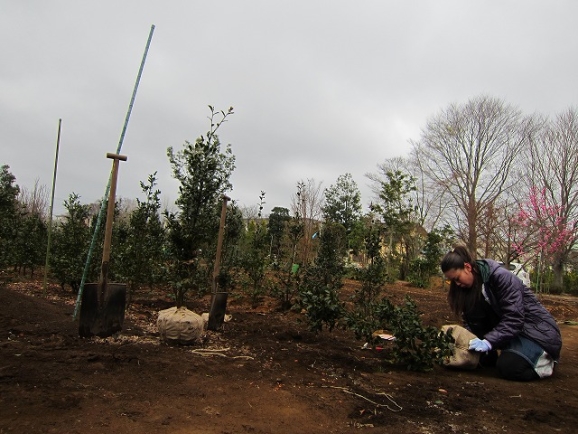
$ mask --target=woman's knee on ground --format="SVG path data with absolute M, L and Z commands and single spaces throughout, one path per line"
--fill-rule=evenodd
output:
M 530 381 L 539 379 L 538 375 L 531 364 L 523 357 L 512 352 L 504 351 L 500 355 L 497 361 L 496 366 L 501 376 L 507 380 L 518 381 Z

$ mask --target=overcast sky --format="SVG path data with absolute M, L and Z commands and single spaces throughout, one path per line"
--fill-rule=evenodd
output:
M 242 206 L 256 206 L 261 190 L 266 192 L 265 214 L 276 206 L 289 207 L 298 181 L 311 178 L 329 188 L 341 174 L 351 173 L 362 193 L 364 205 L 372 199 L 366 175 L 388 158 L 406 155 L 428 119 L 453 103 L 463 103 L 482 94 L 496 97 L 526 112 L 553 116 L 578 104 L 578 2 L 574 0 L 393 1 L 293 0 L 148 1 L 0 0 L 0 164 L 8 164 L 19 186 L 32 189 L 36 181 L 51 189 L 59 118 L 62 123 L 54 213 L 63 212 L 62 202 L 73 192 L 80 194 L 82 204 L 98 201 L 104 193 L 112 164 L 105 153 L 116 151 L 151 26 L 156 26 L 121 151 L 129 160 L 120 164 L 117 196 L 143 198 L 139 183 L 157 170 L 163 204 L 176 200 L 178 184 L 172 177 L 166 151 L 169 146 L 179 149 L 186 140 L 192 142 L 209 128 L 209 104 L 222 111 L 233 105 L 235 113 L 219 131 L 222 144 L 230 143 L 237 160 L 230 196 Z

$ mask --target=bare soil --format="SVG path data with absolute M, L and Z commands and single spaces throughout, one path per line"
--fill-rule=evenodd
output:
M 72 320 L 76 296 L 51 284 L 45 293 L 37 281 L 9 283 L 0 286 L 0 433 L 213 433 L 217 434 L 390 432 L 395 433 L 573 433 L 578 432 L 578 299 L 572 297 L 541 295 L 541 300 L 559 321 L 564 341 L 561 362 L 552 378 L 529 383 L 509 382 L 499 378 L 493 368 L 456 372 L 438 366 L 431 372 L 417 373 L 387 364 L 388 342 L 381 349 L 362 349 L 364 342 L 357 341 L 350 332 L 339 330 L 310 333 L 300 313 L 278 311 L 274 300 L 267 300 L 257 308 L 232 296 L 227 310 L 232 317 L 219 332 L 207 332 L 202 344 L 191 346 L 168 345 L 160 341 L 155 323 L 158 312 L 173 305 L 164 293 L 154 291 L 136 296 L 128 308 L 123 331 L 117 336 L 105 339 L 78 337 L 78 323 Z M 400 283 L 387 286 L 386 296 L 398 303 L 408 294 L 418 303 L 425 324 L 438 326 L 456 321 L 449 314 L 443 288 L 423 290 Z M 189 302 L 189 308 L 197 313 L 208 312 L 209 298 Z M 358 283 L 349 281 L 345 289 L 350 292 Z

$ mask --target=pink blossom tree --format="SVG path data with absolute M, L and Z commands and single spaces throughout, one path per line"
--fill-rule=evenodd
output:
M 538 264 L 552 267 L 554 274 L 554 285 L 561 288 L 563 280 L 563 268 L 565 260 L 577 237 L 577 221 L 570 222 L 563 205 L 557 204 L 551 204 L 548 200 L 546 188 L 540 188 L 533 186 L 530 190 L 528 201 L 520 205 L 518 212 L 514 217 L 511 227 L 512 232 L 510 237 L 512 250 L 520 257 L 533 257 Z

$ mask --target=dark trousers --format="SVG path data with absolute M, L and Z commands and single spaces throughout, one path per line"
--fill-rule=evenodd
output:
M 496 367 L 500 375 L 507 380 L 518 381 L 531 381 L 539 379 L 539 377 L 532 366 L 526 359 L 515 353 L 506 351 L 501 353 L 496 362 Z

